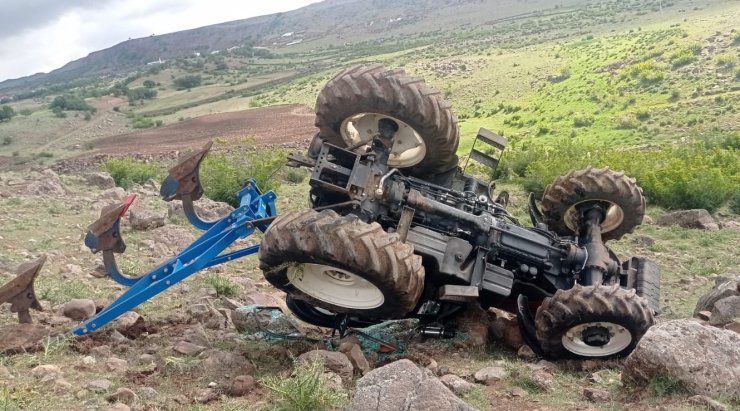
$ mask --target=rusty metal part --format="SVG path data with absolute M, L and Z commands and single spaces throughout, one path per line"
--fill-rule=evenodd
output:
M 17 269 L 18 275 L 11 281 L 0 287 L 0 304 L 5 303 L 10 303 L 10 311 L 18 314 L 19 323 L 33 323 L 29 311 L 32 308 L 41 311 L 42 308 L 35 294 L 34 287 L 34 282 L 46 260 L 46 256 L 43 256 L 34 261 L 22 264 Z
M 161 189 L 161 193 L 165 201 L 178 200 L 182 199 L 182 196 L 187 195 L 193 201 L 200 199 L 203 194 L 203 190 L 199 176 L 199 166 L 205 156 L 211 149 L 213 142 L 209 141 L 201 150 L 191 153 L 180 159 L 176 165 L 169 169 L 169 175 Z
M 406 242 L 413 218 L 415 211 L 412 207 L 404 206 L 397 228 L 397 232 L 401 241 L 402 242 Z

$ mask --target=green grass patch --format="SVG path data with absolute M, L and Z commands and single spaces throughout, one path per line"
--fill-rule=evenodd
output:
M 669 375 L 665 374 L 659 374 L 650 379 L 648 387 L 652 394 L 659 397 L 667 396 L 677 394 L 683 394 L 688 392 L 680 381 Z
M 110 159 L 103 164 L 101 169 L 109 173 L 113 178 L 117 186 L 121 187 L 127 190 L 131 188 L 134 184 L 142 184 L 150 179 L 161 180 L 164 175 L 164 169 L 161 165 L 153 163 L 149 163 L 128 157 L 124 158 L 114 158 Z
M 238 286 L 232 282 L 226 277 L 215 273 L 212 273 L 207 275 L 203 282 L 203 284 L 216 290 L 218 296 L 233 297 L 238 293 Z
M 285 163 L 284 153 L 273 150 L 260 150 L 255 152 L 233 156 L 221 154 L 212 154 L 205 158 L 201 165 L 200 172 L 201 181 L 208 197 L 214 200 L 228 203 L 234 207 L 238 207 L 237 194 L 247 179 L 251 178 L 255 180 L 259 188 L 264 192 L 275 189 L 279 186 L 280 182 L 277 178 L 273 178 L 275 174 Z
M 332 389 L 323 378 L 323 364 L 318 361 L 312 363 L 295 365 L 292 374 L 289 378 L 282 378 L 275 376 L 268 377 L 262 380 L 263 385 L 273 392 L 275 400 L 271 402 L 270 409 L 277 411 L 307 411 L 337 409 L 343 405 L 347 400 L 346 394 Z

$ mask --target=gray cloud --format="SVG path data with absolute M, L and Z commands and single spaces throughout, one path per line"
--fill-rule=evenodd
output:
M 18 35 L 30 30 L 41 27 L 54 21 L 63 14 L 72 10 L 87 9 L 94 9 L 106 6 L 108 4 L 113 2 L 113 0 L 22 0 L 18 1 L 11 1 L 2 5 L 2 13 L 0 13 L 0 36 L 4 37 L 9 36 Z

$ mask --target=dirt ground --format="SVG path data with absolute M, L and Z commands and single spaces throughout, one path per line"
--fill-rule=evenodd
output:
M 88 154 L 126 154 L 134 151 L 140 153 L 158 153 L 175 150 L 182 150 L 190 146 L 199 146 L 210 140 L 217 139 L 225 139 L 238 143 L 245 139 L 253 139 L 259 146 L 288 145 L 305 142 L 315 134 L 316 130 L 313 124 L 314 118 L 313 110 L 306 106 L 295 104 L 208 115 L 183 121 L 176 124 L 99 139 L 95 143 L 96 150 Z

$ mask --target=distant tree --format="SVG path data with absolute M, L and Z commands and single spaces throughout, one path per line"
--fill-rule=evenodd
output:
M 96 110 L 82 99 L 77 96 L 67 94 L 58 96 L 51 102 L 50 108 L 56 113 L 57 110 L 84 111 L 96 112 Z
M 130 104 L 132 104 L 137 100 L 153 99 L 157 95 L 158 91 L 150 88 L 146 88 L 140 87 L 141 88 L 129 89 L 127 95 Z
M 187 89 L 193 88 L 201 85 L 202 79 L 200 75 L 187 75 L 174 79 L 174 83 L 178 90 Z
M 0 110 L 0 122 L 3 122 L 10 121 L 10 119 L 16 115 L 16 114 L 12 107 L 8 106 L 9 105 L 4 105 Z
M 152 88 L 156 87 L 156 83 L 154 81 L 150 80 L 145 80 L 143 83 L 144 87 L 148 88 Z

